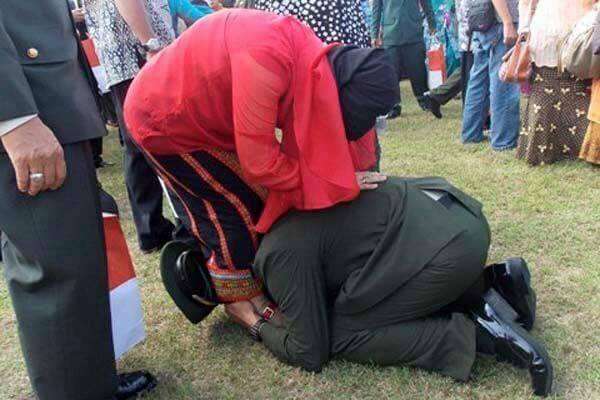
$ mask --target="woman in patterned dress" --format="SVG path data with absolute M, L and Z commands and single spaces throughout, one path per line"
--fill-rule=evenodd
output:
M 370 39 L 368 26 L 362 9 L 361 0 L 255 0 L 254 8 L 284 15 L 293 15 L 311 27 L 319 38 L 326 43 L 337 42 L 356 45 L 362 47 L 370 47 Z
M 579 79 L 567 72 L 560 72 L 558 68 L 560 41 L 584 14 L 592 8 L 596 0 L 520 0 L 521 31 L 529 30 L 530 38 L 530 52 L 533 63 L 533 73 L 531 79 L 531 93 L 524 113 L 517 150 L 517 158 L 526 160 L 530 165 L 550 164 L 558 161 L 578 158 L 588 124 L 586 116 L 590 101 L 590 82 Z M 531 8 L 535 10 L 530 26 L 527 17 Z M 530 8 L 532 2 L 537 2 L 537 7 Z

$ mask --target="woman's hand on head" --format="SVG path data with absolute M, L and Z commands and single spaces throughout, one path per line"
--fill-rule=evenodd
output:
M 356 176 L 357 182 L 361 191 L 366 190 L 373 190 L 378 188 L 378 184 L 387 181 L 387 176 L 378 172 L 362 171 L 364 172 L 356 172 Z

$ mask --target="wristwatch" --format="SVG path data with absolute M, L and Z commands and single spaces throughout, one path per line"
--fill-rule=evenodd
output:
M 147 52 L 157 52 L 162 49 L 162 46 L 158 38 L 154 37 L 141 45 L 143 49 Z
M 249 332 L 253 339 L 256 341 L 260 342 L 261 340 L 260 332 L 263 325 L 267 323 L 266 319 L 260 318 L 253 326 L 249 328 Z

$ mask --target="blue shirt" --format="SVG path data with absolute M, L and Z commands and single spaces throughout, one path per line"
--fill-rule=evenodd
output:
M 177 36 L 179 34 L 178 29 L 178 18 L 180 18 L 189 26 L 198 20 L 208 15 L 213 13 L 213 10 L 209 7 L 205 5 L 195 5 L 190 2 L 190 0 L 169 0 L 169 6 L 174 28 Z

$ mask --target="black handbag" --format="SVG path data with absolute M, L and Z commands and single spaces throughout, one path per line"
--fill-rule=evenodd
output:
M 488 30 L 493 26 L 498 23 L 494 6 L 491 0 L 465 0 L 467 3 L 467 21 L 469 32 L 484 32 Z

